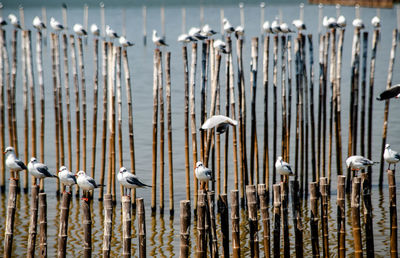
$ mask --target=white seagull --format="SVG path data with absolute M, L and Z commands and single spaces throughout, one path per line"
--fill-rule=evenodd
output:
M 70 193 L 73 185 L 77 184 L 76 176 L 71 172 L 64 166 L 61 166 L 58 173 L 58 176 L 61 182 L 62 183 L 67 186 L 69 186 Z
M 91 33 L 96 36 L 100 36 L 100 30 L 96 24 L 92 24 L 90 28 Z
M 216 129 L 217 133 L 221 134 L 225 132 L 228 128 L 229 124 L 230 125 L 236 126 L 238 123 L 237 121 L 225 116 L 221 115 L 215 115 L 207 119 L 201 127 L 202 130 L 210 129 L 216 127 Z
M 119 38 L 118 34 L 113 30 L 111 28 L 108 24 L 106 27 L 106 36 L 107 36 L 111 39 Z
M 35 157 L 34 158 L 33 156 L 28 164 L 28 169 L 29 173 L 37 179 L 40 179 L 48 177 L 58 177 L 55 175 L 51 174 L 48 168 L 45 164 L 39 163 Z
M 400 98 L 400 84 L 397 84 L 382 92 L 378 98 L 377 96 L 377 100 L 381 101 L 393 98 Z
M 51 17 L 50 21 L 50 25 L 52 28 L 52 29 L 56 31 L 60 31 L 64 29 L 64 26 L 59 22 L 54 19 L 54 17 Z
M 134 43 L 133 43 L 129 41 L 127 41 L 127 39 L 123 36 L 122 35 L 119 39 L 119 43 L 124 47 L 127 47 L 134 46 Z
M 8 20 L 9 19 L 11 24 L 16 28 L 21 29 L 20 23 L 17 17 L 15 17 L 17 16 L 13 14 L 9 14 L 8 16 Z
M 231 24 L 228 19 L 224 18 L 223 21 L 223 28 L 225 33 L 230 34 L 234 32 L 235 30 L 235 29 Z
M 4 152 L 5 155 L 9 154 L 8 155 L 5 162 L 6 166 L 10 169 L 11 172 L 18 172 L 22 170 L 26 170 L 27 168 L 23 162 L 19 160 L 16 156 L 15 151 L 13 147 L 7 147 Z
M 4 17 L 0 17 L 0 27 L 7 25 L 7 21 L 4 19 L 2 18 Z
M 87 32 L 82 25 L 77 23 L 77 25 L 76 23 L 73 27 L 74 32 L 80 36 L 86 36 L 87 34 Z
M 163 46 L 168 46 L 163 38 L 158 36 L 156 30 L 153 30 L 152 40 L 154 44 L 158 47 Z
M 284 182 L 286 182 L 287 176 L 295 176 L 295 175 L 292 170 L 290 164 L 284 161 L 283 160 L 281 156 L 279 156 L 275 164 L 276 171 L 283 176 L 284 176 Z
M 337 19 L 337 23 L 340 28 L 342 28 L 346 27 L 346 23 L 347 25 L 345 17 L 342 15 L 340 15 Z
M 129 172 L 128 171 L 125 167 L 121 167 L 117 176 L 117 178 L 119 182 L 123 187 L 131 189 L 134 188 L 134 189 L 137 188 L 152 187 L 149 185 L 147 185 L 141 182 L 137 177 L 137 176 Z
M 83 190 L 83 196 L 85 197 L 81 198 L 87 201 L 88 201 L 87 192 L 96 188 L 99 188 L 105 185 L 101 185 L 97 184 L 93 178 L 87 175 L 86 174 L 84 171 L 79 171 L 76 175 L 77 179 L 77 183 L 79 187 Z
M 263 28 L 266 33 L 273 33 L 273 32 L 270 25 L 269 21 L 265 21 L 263 24 Z
M 323 23 L 322 21 L 323 26 L 327 29 L 330 29 L 338 27 L 338 26 L 336 18 L 332 17 L 323 16 L 325 17 L 323 17 Z
M 371 20 L 371 24 L 376 28 L 379 28 L 381 25 L 381 21 L 379 17 L 378 16 L 374 16 Z
M 280 29 L 282 33 L 289 33 L 293 32 L 289 27 L 287 23 L 284 23 L 280 24 Z
M 195 41 L 195 39 L 187 34 L 183 34 L 179 35 L 179 36 L 177 40 L 179 42 L 187 43 L 193 41 Z
M 46 29 L 46 26 L 45 25 L 38 16 L 35 16 L 34 20 L 33 18 L 33 26 L 38 30 Z
M 203 188 L 201 186 L 201 190 L 205 188 L 207 182 L 211 180 L 212 180 L 213 176 L 212 170 L 204 166 L 202 162 L 200 161 L 199 160 L 196 164 L 195 173 L 197 179 L 202 183 L 203 183 Z
M 228 52 L 226 49 L 226 43 L 223 41 L 219 39 L 218 39 L 214 41 L 213 46 L 216 49 L 221 52 L 225 54 L 229 53 Z
M 188 35 L 195 39 L 200 41 L 208 38 L 206 37 L 208 36 L 203 36 L 201 33 L 201 29 L 196 27 L 192 27 L 192 29 L 191 27 L 188 33 Z
M 397 164 L 400 160 L 400 155 L 399 153 L 395 151 L 390 148 L 390 144 L 386 144 L 385 147 L 384 156 L 383 154 L 384 159 L 389 165 L 388 169 L 390 169 L 390 165 L 393 164 L 394 164 L 394 167 L 396 167 L 396 162 Z
M 355 27 L 360 29 L 364 29 L 365 26 L 364 25 L 363 21 L 361 19 L 357 18 L 353 20 L 352 25 Z
M 271 29 L 273 33 L 280 33 L 281 31 L 281 29 L 277 19 L 273 21 L 271 25 Z
M 239 38 L 240 35 L 242 37 L 244 34 L 244 27 L 240 25 L 236 27 L 235 30 L 235 37 L 238 38 Z
M 379 163 L 370 160 L 362 156 L 354 155 L 355 156 L 351 156 L 346 159 L 346 163 L 347 167 L 352 169 L 353 170 L 357 170 L 364 169 L 369 166 L 371 166 L 377 163 Z
M 306 30 L 306 26 L 304 22 L 302 20 L 298 19 L 294 20 L 293 20 L 292 24 L 296 27 L 298 31 Z
M 207 24 L 203 26 L 202 29 L 201 33 L 204 37 L 205 36 L 209 37 L 214 35 L 218 33 L 212 29 L 208 24 Z

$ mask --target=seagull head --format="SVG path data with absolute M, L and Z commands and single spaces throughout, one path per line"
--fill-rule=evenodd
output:
M 5 154 L 9 152 L 12 153 L 16 152 L 15 151 L 13 147 L 9 146 L 10 147 L 7 147 L 3 153 Z
M 204 166 L 202 162 L 200 161 L 199 160 L 196 164 L 196 168 Z
M 8 17 L 11 21 L 16 21 L 17 19 L 16 15 L 12 14 L 9 14 Z
M 225 17 L 223 20 L 223 24 L 225 24 L 229 22 Z
M 121 167 L 119 171 L 119 173 L 122 173 L 120 174 L 127 172 L 127 169 L 125 167 Z
M 87 174 L 83 171 L 78 171 L 75 176 L 77 177 L 86 175 Z
M 66 171 L 67 169 L 67 167 L 63 166 L 61 166 L 59 170 L 59 172 Z
M 386 144 L 385 146 L 385 150 L 386 149 L 390 148 L 390 144 Z
M 33 156 L 30 160 L 31 163 L 37 163 L 37 159 L 34 157 Z

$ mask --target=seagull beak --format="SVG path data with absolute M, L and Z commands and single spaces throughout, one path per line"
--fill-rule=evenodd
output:
M 4 151 L 3 154 L 6 154 L 8 152 Z

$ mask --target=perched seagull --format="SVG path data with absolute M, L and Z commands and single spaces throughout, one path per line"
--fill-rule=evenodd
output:
M 342 28 L 346 27 L 346 20 L 344 16 L 342 15 L 340 15 L 337 20 L 338 27 Z
M 371 20 L 371 24 L 376 28 L 379 28 L 381 25 L 381 21 L 379 17 L 378 16 L 374 16 Z
M 61 166 L 58 173 L 58 176 L 61 182 L 62 183 L 67 186 L 69 186 L 70 193 L 73 185 L 77 184 L 77 181 L 75 175 L 71 172 L 64 166 Z
M 271 29 L 273 33 L 280 33 L 281 31 L 281 29 L 277 19 L 273 21 L 271 25 Z
M 384 100 L 390 99 L 395 97 L 396 98 L 400 98 L 400 84 L 397 84 L 382 92 L 378 98 L 377 96 L 377 100 L 381 101 Z
M 208 38 L 206 37 L 208 36 L 203 36 L 201 33 L 201 29 L 196 27 L 192 27 L 192 29 L 191 27 L 188 33 L 188 35 L 195 39 L 200 41 Z
M 353 170 L 357 170 L 364 169 L 369 166 L 371 166 L 380 162 L 375 162 L 368 159 L 362 156 L 360 156 L 354 155 L 356 156 L 351 156 L 346 159 L 346 163 L 347 167 L 352 169 Z
M 187 34 L 183 34 L 179 35 L 179 36 L 177 40 L 179 42 L 187 43 L 193 41 L 195 41 L 195 39 Z
M 362 20 L 358 18 L 357 18 L 353 20 L 352 25 L 357 28 L 362 29 L 366 28 L 365 27 L 364 24 Z
M 52 29 L 56 31 L 60 31 L 64 29 L 65 27 L 60 23 L 53 18 L 55 17 L 51 17 L 50 21 L 50 25 L 52 28 Z
M 201 33 L 204 37 L 205 36 L 209 37 L 214 35 L 218 33 L 212 29 L 208 24 L 207 24 L 203 26 L 202 29 Z
M 11 172 L 18 172 L 22 170 L 26 170 L 27 168 L 23 162 L 19 160 L 16 156 L 15 151 L 13 147 L 7 147 L 4 152 L 5 155 L 9 154 L 8 155 L 5 162 L 6 166 L 10 169 Z
M 17 17 L 13 14 L 9 14 L 8 16 L 8 20 L 9 19 L 11 24 L 16 28 L 21 29 L 20 23 Z
M 33 26 L 38 30 L 46 29 L 46 26 L 45 25 L 38 16 L 35 16 L 34 20 L 33 18 Z
M 4 17 L 0 17 L 0 27 L 7 25 L 7 21 L 4 19 L 2 18 Z
M 235 37 L 238 38 L 240 37 L 238 36 L 243 36 L 244 34 L 244 27 L 240 25 L 236 27 L 235 30 Z
M 396 167 L 396 162 L 397 164 L 400 160 L 400 155 L 399 153 L 395 151 L 390 148 L 390 144 L 386 144 L 385 147 L 384 156 L 383 154 L 384 159 L 389 165 L 388 169 L 390 169 L 390 165 L 393 164 L 394 164 L 394 167 Z
M 338 27 L 338 25 L 336 19 L 337 18 L 331 17 L 324 16 L 323 18 L 323 22 L 322 23 L 325 28 L 330 29 Z
M 263 25 L 263 28 L 266 33 L 273 33 L 273 32 L 270 25 L 269 21 L 265 21 Z
M 215 115 L 207 119 L 201 127 L 201 131 L 202 130 L 210 129 L 216 127 L 216 131 L 220 134 L 224 133 L 228 128 L 229 124 L 230 125 L 236 126 L 238 123 L 237 121 L 225 116 L 221 115 Z
M 200 161 L 199 160 L 196 164 L 195 173 L 197 179 L 202 183 L 203 183 L 203 188 L 201 186 L 201 190 L 205 188 L 207 182 L 213 179 L 213 175 L 212 170 L 204 166 L 202 162 Z
M 229 53 L 226 49 L 226 43 L 223 41 L 219 39 L 218 39 L 214 41 L 213 46 L 216 49 L 221 52 L 225 54 Z
M 86 36 L 87 34 L 87 32 L 81 24 L 75 24 L 73 27 L 74 32 L 80 36 Z
M 127 39 L 123 36 L 122 35 L 119 39 L 119 43 L 124 47 L 127 47 L 134 46 L 134 43 L 133 43 L 129 41 L 127 41 Z
M 107 36 L 111 39 L 119 38 L 118 34 L 113 30 L 111 28 L 108 24 L 106 27 L 106 36 Z
M 33 156 L 28 164 L 28 169 L 29 173 L 37 179 L 40 179 L 48 177 L 58 177 L 55 175 L 51 174 L 48 168 L 45 164 L 39 163 L 38 163 L 36 158 L 34 157 Z
M 158 47 L 163 46 L 168 46 L 168 44 L 166 44 L 165 40 L 161 37 L 157 36 L 157 31 L 155 30 L 153 30 L 152 40 L 154 44 Z
M 101 185 L 97 184 L 93 178 L 87 175 L 86 174 L 84 171 L 80 171 L 75 175 L 77 178 L 77 183 L 80 188 L 84 191 L 83 194 L 83 195 L 87 197 L 81 198 L 87 201 L 88 201 L 87 192 L 96 188 L 98 188 L 105 185 Z
M 284 23 L 280 24 L 280 29 L 282 33 L 289 33 L 293 32 L 289 27 L 287 23 Z
M 297 20 L 293 20 L 292 24 L 296 27 L 298 31 L 306 30 L 306 27 L 303 21 L 299 19 L 295 19 Z
M 123 187 L 131 189 L 134 188 L 152 187 L 149 185 L 147 185 L 141 182 L 137 177 L 137 176 L 129 172 L 128 171 L 125 167 L 121 167 L 117 176 L 117 178 L 119 182 Z
M 235 30 L 235 29 L 231 24 L 228 19 L 224 18 L 223 21 L 223 28 L 225 33 L 230 34 L 234 32 Z
M 92 24 L 90 28 L 91 33 L 96 36 L 100 36 L 100 30 L 96 24 Z
M 284 161 L 283 160 L 281 156 L 279 156 L 275 164 L 276 171 L 283 176 L 284 176 L 284 182 L 286 182 L 287 176 L 295 176 L 295 175 L 292 170 L 290 164 Z

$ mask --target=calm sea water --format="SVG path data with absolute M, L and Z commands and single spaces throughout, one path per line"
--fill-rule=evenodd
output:
M 165 6 L 165 21 L 166 39 L 170 46 L 166 50 L 171 51 L 173 140 L 175 217 L 164 216 L 146 217 L 147 242 L 148 254 L 152 256 L 177 256 L 179 252 L 179 201 L 185 199 L 185 176 L 183 126 L 183 68 L 181 46 L 175 40 L 181 32 L 181 6 Z M 122 7 L 126 11 L 127 38 L 137 44 L 129 50 L 130 69 L 133 85 L 135 146 L 136 150 L 136 170 L 139 177 L 146 183 L 151 183 L 151 151 L 152 133 L 149 129 L 152 123 L 152 78 L 153 46 L 150 42 L 145 48 L 142 43 L 142 7 L 125 5 L 106 5 L 106 23 L 116 30 L 122 31 Z M 385 176 L 383 191 L 378 189 L 378 167 L 373 170 L 372 193 L 375 251 L 378 257 L 389 253 L 389 210 L 387 181 Z M 392 30 L 396 27 L 396 14 L 394 9 L 381 10 L 382 23 L 380 44 L 378 48 L 375 82 L 375 96 L 386 87 Z M 46 131 L 45 162 L 53 172 L 57 171 L 55 165 L 52 87 L 50 45 L 45 46 L 44 64 L 46 95 Z M 351 43 L 354 30 L 349 26 L 346 32 L 344 47 L 342 74 L 342 111 L 343 152 L 345 157 L 347 151 L 347 129 L 349 97 L 351 54 Z M 27 245 L 29 218 L 29 194 L 21 194 L 18 200 L 16 217 L 13 256 L 24 256 Z M 248 102 L 250 104 L 249 74 L 250 54 L 250 38 L 260 36 L 260 11 L 257 3 L 245 6 L 246 39 L 244 49 L 245 76 Z M 56 256 L 60 204 L 55 193 L 55 184 L 49 179 L 45 185 L 48 196 L 48 255 Z M 74 199 L 71 206 L 68 246 L 68 254 L 73 257 L 82 255 L 83 228 L 78 199 Z M 88 38 L 89 43 L 85 51 L 85 64 L 88 110 L 88 148 L 91 148 L 93 87 L 92 37 Z M 235 4 L 220 6 L 204 6 L 205 22 L 219 30 L 220 18 L 220 8 L 224 9 L 225 16 L 236 26 L 240 23 L 239 7 Z M 97 256 L 101 254 L 103 221 L 103 204 L 95 198 L 92 208 L 93 222 L 93 254 Z M 400 150 L 400 117 L 398 113 L 400 102 L 394 99 L 390 105 L 388 141 L 394 149 Z M 283 20 L 289 23 L 299 15 L 298 3 L 276 4 L 266 6 L 264 19 L 272 21 L 281 11 Z M 380 150 L 384 103 L 374 101 L 373 140 L 373 160 L 380 160 Z M 332 166 L 332 193 L 329 208 L 330 246 L 333 254 L 337 243 L 336 235 L 336 166 Z M 314 59 L 317 63 L 318 6 L 306 5 L 304 18 L 308 28 L 308 32 L 314 35 Z M 122 255 L 121 207 L 119 202 L 114 210 L 113 239 L 112 256 Z M 21 70 L 19 68 L 17 82 L 17 109 L 20 150 L 23 145 L 23 103 Z M 262 77 L 261 71 L 258 76 L 257 117 L 258 138 L 261 143 L 263 137 L 263 91 L 261 83 Z M 161 32 L 160 6 L 147 7 L 147 23 L 148 35 L 153 28 Z M 306 199 L 302 204 L 305 246 L 305 254 L 311 254 L 309 229 L 309 203 Z M 200 25 L 200 11 L 199 6 L 188 5 L 186 9 L 187 28 Z M 129 158 L 127 110 L 123 109 L 124 165 L 129 167 L 130 162 Z M 83 23 L 83 8 L 74 6 L 68 9 L 68 25 L 71 29 L 75 23 Z M 370 32 L 368 48 L 371 48 L 372 28 L 369 21 L 377 14 L 375 9 L 361 8 L 361 16 L 366 24 L 366 30 Z M 248 232 L 245 212 L 242 211 L 241 227 L 242 251 L 244 255 L 250 255 L 247 246 Z M 352 255 L 353 251 L 349 203 L 346 198 L 347 215 L 347 253 Z M 34 16 L 41 15 L 41 6 L 25 7 L 25 22 L 28 28 Z M 139 189 L 137 196 L 145 198 L 146 214 L 150 214 L 151 189 Z M 94 23 L 100 24 L 100 9 L 89 5 L 89 24 Z M 354 17 L 354 8 L 344 7 L 340 10 L 350 24 Z M 61 8 L 47 8 L 47 18 L 53 16 L 62 21 Z M 132 228 L 132 253 L 137 255 L 136 219 Z M 6 195 L 0 195 L 0 216 L 6 218 Z M 13 5 L 5 3 L 2 16 L 18 11 Z M 337 12 L 333 6 L 326 6 L 323 13 L 333 17 Z M 396 62 L 393 75 L 393 83 L 399 83 L 398 62 Z M 192 228 L 191 233 L 192 252 L 194 252 L 196 231 Z M 100 161 L 101 142 L 97 140 L 97 161 Z M 196 93 L 199 97 L 200 91 L 199 70 L 198 69 Z M 0 223 L 0 243 L 4 237 L 4 224 Z M 233 176 L 230 172 L 228 190 L 233 189 Z M 270 113 L 272 114 L 272 91 L 270 87 Z M 222 75 L 221 81 L 222 93 L 225 88 L 225 80 Z M 291 157 L 294 158 L 294 143 L 292 143 Z M 280 97 L 278 103 L 278 118 L 280 118 Z M 232 156 L 230 151 L 230 171 L 232 171 Z M 268 137 L 272 143 L 272 126 Z M 10 40 L 11 30 L 8 26 L 7 35 Z M 123 92 L 122 100 L 125 108 L 126 100 Z M 75 124 L 74 107 L 72 106 L 73 122 Z M 221 103 L 223 108 L 225 99 L 222 95 Z M 290 248 L 294 251 L 294 237 Z M 75 163 L 70 170 L 76 171 Z M 278 77 L 280 82 L 281 76 L 278 68 Z M 198 99 L 196 109 L 200 111 Z M 168 186 L 164 195 L 168 197 Z M 19 155 L 23 160 L 30 158 Z M 336 158 L 333 153 L 332 165 Z M 101 173 L 97 169 L 96 178 Z M 269 152 L 273 153 L 271 143 Z M 269 73 L 272 79 L 272 67 Z M 76 145 L 73 138 L 73 150 Z M 164 184 L 168 185 L 168 176 Z M 233 62 L 236 68 L 236 57 Z M 261 70 L 262 62 L 258 62 Z M 103 97 L 100 92 L 99 101 Z M 74 86 L 71 79 L 70 87 Z M 397 189 L 400 187 L 398 178 Z M 315 80 L 316 88 L 319 83 Z

